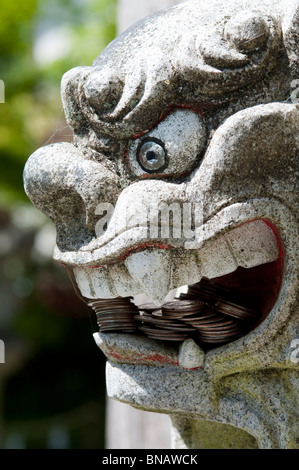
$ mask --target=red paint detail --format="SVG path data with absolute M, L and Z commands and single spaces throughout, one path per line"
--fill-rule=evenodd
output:
M 271 228 L 276 238 L 279 254 L 278 258 L 272 262 L 263 264 L 249 269 L 241 267 L 239 267 L 233 272 L 223 276 L 215 278 L 211 281 L 232 289 L 237 292 L 240 299 L 246 305 L 254 310 L 259 311 L 261 315 L 257 323 L 251 326 L 254 330 L 267 316 L 272 310 L 277 301 L 281 288 L 283 278 L 284 254 L 283 243 L 278 229 L 271 220 L 260 218 L 247 221 L 237 227 L 239 227 L 257 220 L 262 220 L 265 224 Z
M 129 159 L 128 149 L 127 148 L 124 154 L 125 161 L 127 166 L 129 167 L 130 164 Z
M 110 345 L 104 342 L 102 346 L 100 347 L 103 352 L 108 358 L 113 358 L 122 363 L 141 364 L 145 361 L 151 362 L 154 364 L 158 364 L 178 366 L 179 364 L 178 360 L 172 359 L 172 358 L 162 354 L 144 355 L 136 353 L 136 351 L 128 351 L 127 353 L 123 352 L 116 346 L 116 350 Z
M 279 258 L 283 258 L 285 253 L 283 248 L 283 244 L 278 228 L 273 224 L 271 220 L 265 219 L 261 219 L 272 231 L 276 239 L 277 244 L 279 251 Z
M 120 257 L 121 260 L 125 260 L 130 254 L 141 251 L 148 248 L 163 249 L 167 250 L 174 249 L 174 248 L 172 245 L 156 243 L 147 242 L 143 242 L 145 243 L 139 245 L 136 247 L 129 248 L 125 253 L 125 254 Z
M 167 356 L 163 356 L 158 354 L 150 356 L 144 356 L 141 358 L 139 359 L 145 359 L 149 360 L 153 362 L 164 364 L 169 364 L 178 365 L 179 363 L 178 361 L 174 360 L 170 360 Z
M 130 254 L 141 251 L 145 249 L 151 248 L 158 249 L 163 249 L 168 250 L 175 249 L 175 247 L 169 244 L 162 244 L 158 242 L 145 242 L 143 243 L 138 245 L 130 248 L 122 255 L 119 257 L 114 261 L 106 265 L 102 265 L 88 266 L 88 268 L 94 269 L 103 268 L 106 266 L 110 266 L 118 263 L 121 261 L 125 260 Z
M 177 360 L 173 360 L 166 356 L 160 355 L 159 354 L 153 355 L 139 355 L 139 356 L 127 354 L 122 355 L 116 352 L 110 347 L 106 349 L 104 346 L 103 351 L 108 359 L 113 358 L 121 362 L 121 363 L 125 363 L 144 364 L 145 361 L 151 362 L 154 364 L 172 365 L 177 366 L 180 364 Z
M 88 266 L 92 269 L 97 269 L 116 264 L 124 260 L 131 254 L 148 248 L 159 249 L 167 249 L 165 250 L 175 249 L 175 247 L 169 244 L 162 244 L 158 242 L 146 242 L 130 248 L 122 255 L 115 261 L 111 262 L 106 265 L 102 265 Z M 282 269 L 282 261 L 284 257 L 284 253 L 282 240 L 279 231 L 275 225 L 271 221 L 267 219 L 252 219 L 241 224 L 237 226 L 240 227 L 243 225 L 249 224 L 256 220 L 262 220 L 273 232 L 275 236 L 279 252 L 279 259 L 281 262 L 280 266 Z
M 113 358 L 118 360 L 123 361 L 124 358 L 119 354 L 115 353 L 117 352 L 112 352 L 110 349 L 109 352 L 106 352 L 104 351 L 108 358 L 110 357 L 114 357 Z
M 283 248 L 283 244 L 282 239 L 280 235 L 280 233 L 278 229 L 273 222 L 269 219 L 262 218 L 258 218 L 256 219 L 252 219 L 242 223 L 236 227 L 240 227 L 244 225 L 249 224 L 255 221 L 260 220 L 264 222 L 272 231 L 275 237 L 277 245 L 279 252 L 279 258 L 283 258 L 285 253 Z
M 204 112 L 199 108 L 192 105 L 188 105 L 186 104 L 184 105 L 172 105 L 172 109 L 178 108 L 183 109 L 189 109 L 200 115 L 200 116 L 204 117 Z
M 132 137 L 133 140 L 136 140 L 143 135 L 146 131 L 145 132 L 141 132 L 133 136 Z M 150 130 L 154 127 L 152 127 L 148 130 Z

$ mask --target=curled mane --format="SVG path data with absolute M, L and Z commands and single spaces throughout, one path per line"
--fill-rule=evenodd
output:
M 278 52 L 285 62 L 293 55 L 292 46 L 292 31 L 297 31 L 292 22 L 284 38 L 281 24 L 283 12 L 269 16 L 267 2 L 261 6 L 259 2 L 252 0 L 260 7 L 257 11 L 253 9 L 251 15 L 252 19 L 242 19 L 242 1 L 231 14 L 236 20 L 228 20 L 228 13 L 220 9 L 217 14 L 213 24 L 202 21 L 205 17 L 201 2 L 193 0 L 168 9 L 139 22 L 117 38 L 99 56 L 91 67 L 78 67 L 65 74 L 62 83 L 62 96 L 67 119 L 77 136 L 85 137 L 92 132 L 99 150 L 108 149 L 112 141 L 127 140 L 152 127 L 161 117 L 166 110 L 174 106 L 188 106 L 200 109 L 230 102 L 239 89 L 249 86 L 252 94 L 258 95 L 259 87 L 268 86 L 260 82 L 276 65 Z M 242 21 L 259 25 L 261 33 L 242 42 Z M 277 99 L 283 99 L 283 95 L 286 91 L 277 90 Z M 213 0 L 210 5 L 204 7 L 207 11 L 214 6 Z M 295 17 L 298 23 L 298 11 Z M 238 20 L 241 26 L 237 30 Z M 283 39 L 288 43 L 286 48 Z M 250 48 L 250 40 L 254 46 Z M 291 66 L 298 71 L 298 67 Z M 241 108 L 247 105 L 242 103 Z

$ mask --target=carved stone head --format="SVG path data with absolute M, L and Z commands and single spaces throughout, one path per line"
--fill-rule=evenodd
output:
M 290 356 L 290 345 L 299 335 L 298 322 L 295 317 L 298 303 L 298 195 L 299 110 L 296 104 L 296 88 L 299 84 L 299 0 L 251 0 L 250 7 L 242 0 L 227 2 L 191 0 L 142 20 L 115 39 L 90 66 L 81 66 L 68 71 L 62 79 L 62 99 L 67 121 L 74 131 L 74 143 L 51 144 L 36 151 L 27 162 L 24 174 L 26 191 L 33 203 L 56 224 L 57 242 L 53 258 L 71 269 L 83 297 L 88 300 L 124 298 L 145 294 L 159 309 L 170 291 L 178 289 L 186 294 L 190 284 L 195 289 L 201 282 L 220 289 L 218 299 L 229 289 L 249 312 L 259 312 L 254 322 L 230 341 L 198 342 L 193 337 L 178 345 L 136 335 L 100 333 L 96 339 L 112 364 L 110 375 L 133 372 L 132 365 L 151 366 L 152 381 L 158 367 L 160 376 L 165 365 L 172 367 L 172 376 L 181 381 L 186 368 L 196 369 L 188 379 L 196 383 L 196 397 L 190 398 L 190 406 L 185 404 L 186 389 L 159 402 L 161 409 L 196 414 L 202 418 L 231 423 L 248 431 L 266 445 L 285 445 L 267 432 L 272 423 L 267 413 L 261 417 L 255 407 L 265 385 L 275 394 L 287 387 L 292 391 L 298 376 Z M 131 396 L 118 376 L 109 389 L 111 395 L 147 409 L 157 408 L 158 395 L 142 393 L 151 381 L 140 376 L 140 390 Z M 289 433 L 284 442 L 294 439 L 294 423 L 288 418 Z M 170 389 L 169 369 L 164 378 L 164 390 Z M 257 417 L 254 425 L 250 420 L 248 409 Z M 274 415 L 280 405 L 271 404 Z

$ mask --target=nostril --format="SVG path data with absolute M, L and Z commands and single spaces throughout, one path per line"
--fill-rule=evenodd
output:
M 52 210 L 54 219 L 57 224 L 62 223 L 66 225 L 73 224 L 77 226 L 86 224 L 87 214 L 86 207 L 84 202 L 80 195 L 74 191 L 61 190 L 56 192 L 55 197 L 56 202 L 55 207 L 53 206 Z

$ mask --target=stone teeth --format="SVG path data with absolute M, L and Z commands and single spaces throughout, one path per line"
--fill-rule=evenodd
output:
M 138 284 L 134 280 L 129 273 L 124 263 L 119 264 L 109 266 L 109 275 L 115 289 L 117 293 L 120 297 L 135 296 L 140 293 L 140 288 Z
M 188 287 L 189 289 L 188 285 L 183 285 L 185 286 L 180 286 L 176 291 L 175 297 L 179 297 L 181 294 L 185 294 L 188 293 Z
M 193 339 L 189 338 L 182 343 L 179 348 L 179 364 L 182 368 L 187 369 L 191 369 L 204 368 L 204 364 L 205 354 L 203 350 L 197 345 Z
M 166 250 L 147 250 L 130 255 L 125 261 L 125 264 L 131 276 L 138 284 L 143 292 L 148 295 L 152 302 L 159 306 L 162 304 L 169 291 L 171 282 L 171 261 L 172 255 L 170 251 Z
M 237 262 L 225 238 L 222 236 L 217 239 L 206 242 L 204 246 L 198 253 L 198 261 L 199 267 L 202 277 L 206 277 L 210 279 L 228 274 L 236 270 L 238 266 Z
M 276 238 L 272 230 L 266 223 L 261 220 L 257 220 L 250 223 L 245 224 L 233 230 L 225 235 L 226 238 L 233 252 L 239 266 L 250 268 L 276 260 L 279 254 Z
M 184 285 L 189 285 L 199 282 L 202 277 L 206 277 L 210 279 L 228 274 L 236 270 L 238 266 L 249 268 L 276 260 L 279 254 L 276 238 L 270 227 L 261 219 L 245 224 L 213 240 L 207 241 L 200 250 L 189 250 L 184 253 L 172 252 L 168 250 L 146 250 L 130 255 L 123 263 L 100 268 L 92 268 L 74 267 L 74 274 L 80 290 L 83 296 L 89 298 L 108 298 L 134 296 L 143 292 L 158 306 L 162 305 L 170 291 Z
M 109 271 L 107 267 L 99 268 L 90 268 L 74 267 L 74 275 L 77 283 L 82 295 L 90 299 L 99 298 L 105 299 L 106 298 L 114 298 L 118 296 L 118 294 L 113 284 L 109 275 Z
M 199 268 L 198 261 L 195 254 L 189 251 L 180 255 L 176 255 L 173 257 L 172 280 L 172 288 L 178 288 L 184 285 L 188 285 L 196 283 L 200 281 L 202 277 L 202 274 Z
M 276 260 L 279 254 L 278 248 L 275 236 L 271 229 L 266 223 L 261 220 L 257 220 L 238 227 L 214 240 L 208 241 L 198 252 L 198 267 L 202 275 L 210 279 L 228 274 L 236 270 L 238 266 L 246 268 L 250 268 Z

